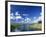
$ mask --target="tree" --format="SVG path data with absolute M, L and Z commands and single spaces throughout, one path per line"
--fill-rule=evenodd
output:
M 42 21 L 38 21 L 38 23 L 42 23 Z

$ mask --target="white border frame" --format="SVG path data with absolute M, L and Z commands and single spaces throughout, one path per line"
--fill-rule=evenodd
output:
M 44 4 L 39 4 L 31 3 L 27 3 L 15 2 L 8 2 L 8 35 L 15 35 L 26 34 L 35 34 L 40 33 L 44 33 Z M 10 32 L 10 6 L 11 4 L 16 5 L 23 5 L 34 6 L 42 6 L 42 31 L 35 31 L 23 32 Z

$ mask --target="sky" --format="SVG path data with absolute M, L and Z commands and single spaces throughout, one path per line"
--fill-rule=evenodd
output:
M 15 17 L 15 18 L 26 18 L 26 19 L 35 20 L 38 19 L 39 17 L 41 17 L 41 6 L 25 6 L 25 5 L 12 5 L 10 6 L 11 9 L 10 10 L 11 12 L 10 13 L 11 15 L 14 15 L 10 18 Z M 18 15 L 17 17 L 16 15 Z M 15 16 L 16 16 L 16 17 Z

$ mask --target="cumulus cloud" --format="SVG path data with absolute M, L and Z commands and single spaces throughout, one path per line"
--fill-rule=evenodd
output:
M 10 15 L 10 19 L 14 19 L 14 16 L 12 12 Z
M 15 16 L 16 19 L 21 19 L 22 18 L 18 12 L 18 10 L 15 14 L 16 18 Z
M 31 23 L 31 18 L 25 18 L 24 22 L 27 23 Z
M 10 16 L 10 19 L 13 19 L 13 16 Z
M 23 14 L 23 16 L 28 16 L 28 14 Z
M 15 14 L 11 13 L 10 12 L 10 16 L 13 16 Z
M 23 17 L 19 16 L 14 17 L 17 19 L 21 19 Z
M 11 19 L 15 20 L 15 16 L 10 16 L 10 20 Z
M 40 15 L 37 19 L 33 20 L 33 23 L 37 23 L 37 22 L 42 20 L 42 17 Z
M 37 23 L 38 21 L 42 21 L 42 14 L 44 13 L 41 12 L 39 17 L 34 17 L 32 23 Z
M 22 16 L 21 18 L 20 13 L 19 15 L 17 11 L 15 14 L 15 16 L 12 12 L 10 15 L 10 19 L 14 19 L 12 20 L 18 19 L 22 19 Z
M 21 15 L 17 12 L 19 11 L 15 12 L 15 15 Z

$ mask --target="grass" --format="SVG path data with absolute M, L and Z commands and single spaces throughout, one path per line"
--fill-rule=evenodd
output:
M 18 24 L 11 24 L 11 31 L 15 29 L 20 27 L 22 25 Z
M 42 29 L 42 23 L 33 23 L 33 24 L 28 26 L 27 29 L 29 31 L 41 31 Z M 19 27 L 23 25 L 18 23 L 16 24 L 11 24 L 11 31 L 15 30 L 17 28 L 21 28 Z M 25 29 L 23 30 L 22 28 L 22 31 L 25 31 Z
M 29 26 L 29 30 L 36 30 L 34 31 L 38 30 L 36 31 L 42 30 L 42 24 L 40 23 L 35 23 Z

